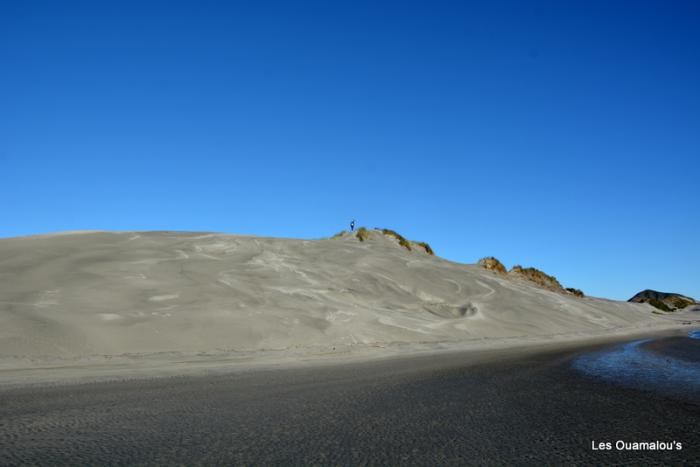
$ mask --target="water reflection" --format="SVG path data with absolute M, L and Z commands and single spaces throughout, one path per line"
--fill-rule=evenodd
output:
M 653 390 L 668 395 L 700 403 L 700 364 L 691 361 L 675 358 L 669 355 L 645 349 L 643 345 L 653 339 L 644 339 L 635 341 L 600 351 L 585 354 L 575 359 L 572 364 L 573 368 L 591 376 L 628 387 L 647 390 Z M 694 339 L 700 339 L 700 331 L 692 331 L 688 337 Z M 693 343 L 687 338 L 688 344 Z

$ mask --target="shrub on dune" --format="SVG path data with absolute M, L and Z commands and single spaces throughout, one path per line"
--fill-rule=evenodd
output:
M 687 307 L 688 306 L 693 304 L 694 303 L 690 301 L 680 297 L 672 297 L 668 299 L 673 306 L 677 309 L 683 309 Z
M 427 253 L 434 256 L 434 252 L 428 243 L 424 242 L 417 242 L 417 244 L 425 249 L 426 253 Z
M 479 260 L 477 264 L 488 270 L 491 270 L 504 275 L 508 273 L 505 267 L 497 258 L 493 257 L 484 257 Z
M 357 231 L 355 235 L 358 240 L 362 242 L 363 242 L 368 239 L 369 239 L 370 233 L 365 227 L 360 227 Z
M 410 241 L 394 230 L 375 228 L 374 231 L 380 231 L 383 235 L 392 237 L 397 240 L 398 244 L 407 250 L 412 251 L 412 246 Z M 362 242 L 370 238 L 372 231 L 367 229 L 366 227 L 359 227 L 355 233 L 355 237 Z M 414 246 L 417 245 L 424 249 L 427 254 L 435 256 L 435 254 L 430 245 L 426 242 L 413 242 Z M 344 230 L 332 238 L 335 238 L 341 236 L 346 232 Z
M 398 240 L 399 244 L 408 250 L 411 251 L 412 249 L 409 241 L 401 235 L 394 231 L 389 229 L 382 229 L 382 234 L 392 236 Z
M 674 311 L 662 301 L 654 298 L 650 298 L 643 301 L 647 303 L 660 310 L 665 312 L 669 312 Z
M 579 289 L 573 288 L 566 288 L 566 291 L 578 297 L 584 297 L 584 293 Z
M 549 275 L 538 269 L 532 267 L 524 268 L 520 265 L 516 265 L 511 269 L 510 273 L 518 275 L 545 288 L 562 289 L 562 287 L 556 277 Z

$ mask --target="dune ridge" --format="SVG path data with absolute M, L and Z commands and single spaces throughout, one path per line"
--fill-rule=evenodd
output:
M 423 248 L 404 249 L 392 235 L 370 235 L 362 242 L 349 233 L 318 240 L 283 239 L 213 233 L 167 232 L 84 232 L 0 239 L 0 357 L 50 357 L 73 358 L 89 355 L 227 350 L 246 351 L 274 349 L 278 351 L 361 346 L 400 343 L 463 342 L 469 340 L 586 334 L 667 327 L 676 323 L 652 313 L 649 305 L 563 295 L 522 281 L 514 281 L 478 266 L 455 263 L 430 254 Z

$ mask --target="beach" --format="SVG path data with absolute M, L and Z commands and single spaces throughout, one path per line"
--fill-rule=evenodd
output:
M 303 368 L 274 369 L 193 377 L 170 377 L 71 385 L 47 385 L 0 390 L 0 464 L 104 465 L 163 464 L 330 464 L 477 465 L 608 464 L 697 464 L 700 460 L 700 435 L 695 427 L 700 411 L 697 401 L 680 400 L 654 391 L 635 389 L 581 373 L 571 367 L 576 358 L 620 345 L 611 342 L 580 347 L 573 344 L 555 349 L 514 348 L 477 352 L 448 353 Z M 681 450 L 616 450 L 615 442 L 681 442 Z M 594 449 L 595 444 L 612 442 L 611 450 Z

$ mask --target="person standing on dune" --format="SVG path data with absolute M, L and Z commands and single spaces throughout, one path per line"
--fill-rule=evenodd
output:
M 351 232 L 354 231 L 355 224 L 355 220 L 353 219 L 350 224 Z

